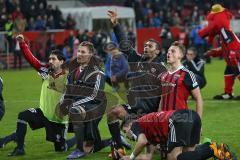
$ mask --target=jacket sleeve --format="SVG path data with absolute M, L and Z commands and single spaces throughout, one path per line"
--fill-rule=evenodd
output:
M 32 67 L 38 71 L 41 71 L 39 70 L 43 67 L 46 67 L 47 69 L 48 65 L 47 64 L 43 64 L 34 56 L 30 50 L 28 44 L 27 46 L 26 42 L 20 42 L 19 44 L 23 55 L 24 55 L 25 58 Z
M 122 68 L 117 74 L 116 72 L 116 77 L 119 78 L 125 76 L 126 76 L 126 75 L 128 71 L 128 64 L 124 56 L 122 54 L 121 56 L 121 60 L 120 58 L 121 64 L 121 68 Z
M 114 33 L 115 34 L 118 41 L 119 45 L 121 51 L 128 56 L 128 61 L 131 62 L 136 62 L 140 61 L 141 57 L 132 46 L 130 43 L 130 42 L 127 37 L 126 33 L 124 33 L 120 24 L 117 24 L 113 27 Z
M 82 97 L 86 97 L 85 98 L 77 100 L 77 101 L 72 104 L 73 107 L 78 106 L 85 103 L 95 100 L 99 100 L 100 98 L 99 94 L 104 90 L 104 84 L 103 79 L 104 81 L 104 76 L 103 76 L 104 74 L 100 71 L 97 72 L 99 73 L 94 74 L 90 77 L 88 78 L 94 79 L 95 83 L 94 87 L 92 88 L 84 87 L 79 89 L 83 92 L 80 94 L 84 96 Z M 102 99 L 103 101 L 103 98 Z

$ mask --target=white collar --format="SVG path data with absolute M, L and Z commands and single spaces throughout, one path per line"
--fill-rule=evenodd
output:
M 181 66 L 179 66 L 176 70 L 172 72 L 168 71 L 169 74 L 173 74 L 184 67 L 182 64 Z

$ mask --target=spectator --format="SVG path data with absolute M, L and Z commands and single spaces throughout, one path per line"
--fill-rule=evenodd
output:
M 138 22 L 137 20 L 137 28 L 140 29 L 144 27 L 144 25 L 142 21 L 143 20 L 139 20 Z
M 39 7 L 36 12 L 37 12 L 37 15 L 39 15 L 43 17 L 46 13 L 46 11 L 42 2 L 41 4 L 40 2 Z
M 105 60 L 105 68 L 104 66 L 105 70 L 105 82 L 109 83 L 107 84 L 111 86 L 112 86 L 111 77 L 111 56 L 108 52 Z
M 30 9 L 27 13 L 29 14 L 26 15 L 27 19 L 30 19 L 32 16 L 35 20 L 37 18 L 37 14 L 36 9 L 34 5 L 31 5 Z
M 26 21 L 27 20 L 23 17 L 19 15 L 18 15 L 15 20 L 14 23 L 14 31 L 18 33 L 24 32 L 27 24 Z
M 5 24 L 6 24 L 8 20 L 8 16 L 6 10 L 6 9 L 4 6 L 3 8 L 0 12 L 1 12 L 0 17 L 1 15 L 0 20 L 0 30 L 3 31 L 5 30 Z
M 54 19 L 53 15 L 50 15 L 47 20 L 46 27 L 48 29 L 55 29 L 56 27 L 54 20 Z
M 180 43 L 184 45 L 186 48 L 188 45 L 188 40 L 189 42 L 188 37 L 189 39 L 188 32 L 188 28 L 186 27 L 180 27 L 180 31 L 177 38 L 179 42 Z
M 35 30 L 45 30 L 46 28 L 46 24 L 42 16 L 38 15 L 37 18 L 37 20 L 35 22 Z
M 54 11 L 52 5 L 49 4 L 47 7 L 46 12 L 47 15 L 49 16 L 54 15 Z
M 92 36 L 91 40 L 95 47 L 97 52 L 97 55 L 103 59 L 103 61 L 105 61 L 106 55 L 105 51 L 103 50 L 103 46 L 106 44 L 107 40 L 107 34 L 101 30 L 99 30 Z
M 200 89 L 202 89 L 206 84 L 206 80 L 204 72 L 204 66 L 205 64 L 204 60 L 203 60 L 198 57 L 197 50 L 193 47 L 192 47 L 188 49 L 186 55 L 186 60 L 183 61 L 183 65 L 189 70 L 193 72 L 195 74 L 197 82 L 198 82 Z
M 173 18 L 173 26 L 179 26 L 181 24 L 181 20 L 179 16 L 178 12 L 175 12 Z
M 15 40 L 14 43 L 15 41 L 14 55 L 14 69 L 16 69 L 17 67 L 17 63 L 19 66 L 18 67 L 20 70 L 22 67 L 22 54 L 20 49 L 19 42 Z
M 105 45 L 107 46 L 107 50 L 111 55 L 110 66 L 110 70 L 111 80 L 113 92 L 117 92 L 119 89 L 120 88 L 119 83 L 122 82 L 123 82 L 126 89 L 128 90 L 129 87 L 127 79 L 128 67 L 128 63 L 124 55 L 120 52 L 116 43 L 110 43 Z
M 55 37 L 53 33 L 52 33 L 48 35 L 48 39 L 46 45 L 46 52 L 45 57 L 46 59 L 49 55 L 50 51 L 56 49 Z
M 35 18 L 31 17 L 28 22 L 27 25 L 26 30 L 29 31 L 34 31 L 35 29 L 35 24 L 34 19 Z
M 68 14 L 66 21 L 66 29 L 75 29 L 76 22 L 75 21 L 71 14 Z
M 5 26 L 5 32 L 6 30 L 7 34 L 6 36 L 9 44 L 9 52 L 12 52 L 13 50 L 13 44 L 14 46 L 13 41 L 13 37 L 12 39 L 13 33 L 13 23 L 12 16 L 10 15 L 8 15 L 8 21 L 6 22 L 4 28 Z
M 153 19 L 153 26 L 158 28 L 159 27 L 161 26 L 161 21 L 158 13 L 155 13 Z
M 168 25 L 166 24 L 164 24 L 161 31 L 160 36 L 160 37 L 162 40 L 162 53 L 165 54 L 172 43 L 174 41 L 173 36 Z
M 23 17 L 23 15 L 21 11 L 19 6 L 17 6 L 16 10 L 12 13 L 12 17 L 13 21 L 18 17 L 24 18 Z
M 206 52 L 207 48 L 207 42 L 199 36 L 198 31 L 203 28 L 199 23 L 199 21 L 198 21 L 194 28 L 192 30 L 190 34 L 190 36 L 191 44 L 197 49 L 197 53 L 198 53 L 200 58 L 204 58 L 203 55 Z
M 63 49 L 63 55 L 67 63 L 68 62 L 69 62 L 72 57 L 72 51 L 69 45 L 65 45 Z
M 57 29 L 64 29 L 66 26 L 66 21 L 64 19 L 62 13 L 59 18 L 54 17 L 56 28 Z M 59 20 L 56 20 L 57 19 Z

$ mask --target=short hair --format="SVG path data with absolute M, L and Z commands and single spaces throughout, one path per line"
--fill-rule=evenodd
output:
M 103 50 L 107 52 L 110 51 L 117 49 L 118 49 L 118 44 L 114 42 L 109 42 L 105 44 L 104 43 Z
M 195 47 L 191 47 L 186 50 L 194 51 L 192 52 L 195 54 L 197 54 L 197 51 Z
M 179 48 L 179 49 L 182 53 L 184 56 L 186 53 L 186 49 L 184 45 L 178 41 L 174 41 L 171 45 L 171 46 L 175 46 Z
M 159 42 L 156 40 L 152 38 L 147 41 L 148 42 L 154 42 L 156 44 L 156 48 L 157 50 L 161 50 L 161 46 Z
M 65 61 L 65 58 L 62 52 L 62 51 L 59 50 L 59 49 L 55 49 L 51 51 L 50 54 L 50 55 L 53 54 L 51 55 L 56 55 L 58 60 L 60 60 L 61 62 L 61 60 Z
M 80 43 L 79 46 L 83 46 L 87 47 L 90 53 L 94 54 L 95 53 L 95 49 L 93 43 L 92 43 L 88 41 L 84 41 Z

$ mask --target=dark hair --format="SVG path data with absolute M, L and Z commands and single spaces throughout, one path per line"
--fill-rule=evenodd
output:
M 178 41 L 174 41 L 171 45 L 172 46 L 177 46 L 182 53 L 184 56 L 186 52 L 186 50 L 185 46 Z
M 93 43 L 92 43 L 88 41 L 84 41 L 80 43 L 79 46 L 83 46 L 87 47 L 90 53 L 93 54 L 95 53 L 95 49 Z
M 191 47 L 186 50 L 189 50 L 193 51 L 194 54 L 197 54 L 197 51 L 195 47 Z
M 117 44 L 114 42 L 109 42 L 105 44 L 104 43 L 103 50 L 107 52 L 110 51 L 117 49 L 118 49 L 118 44 Z
M 160 43 L 156 40 L 152 38 L 147 41 L 148 42 L 154 42 L 156 45 L 156 49 L 159 50 L 161 49 L 161 47 Z
M 58 60 L 62 60 L 65 61 L 65 58 L 63 54 L 59 49 L 54 49 L 56 50 L 52 50 L 50 54 L 50 55 L 53 54 L 51 55 L 56 55 Z

